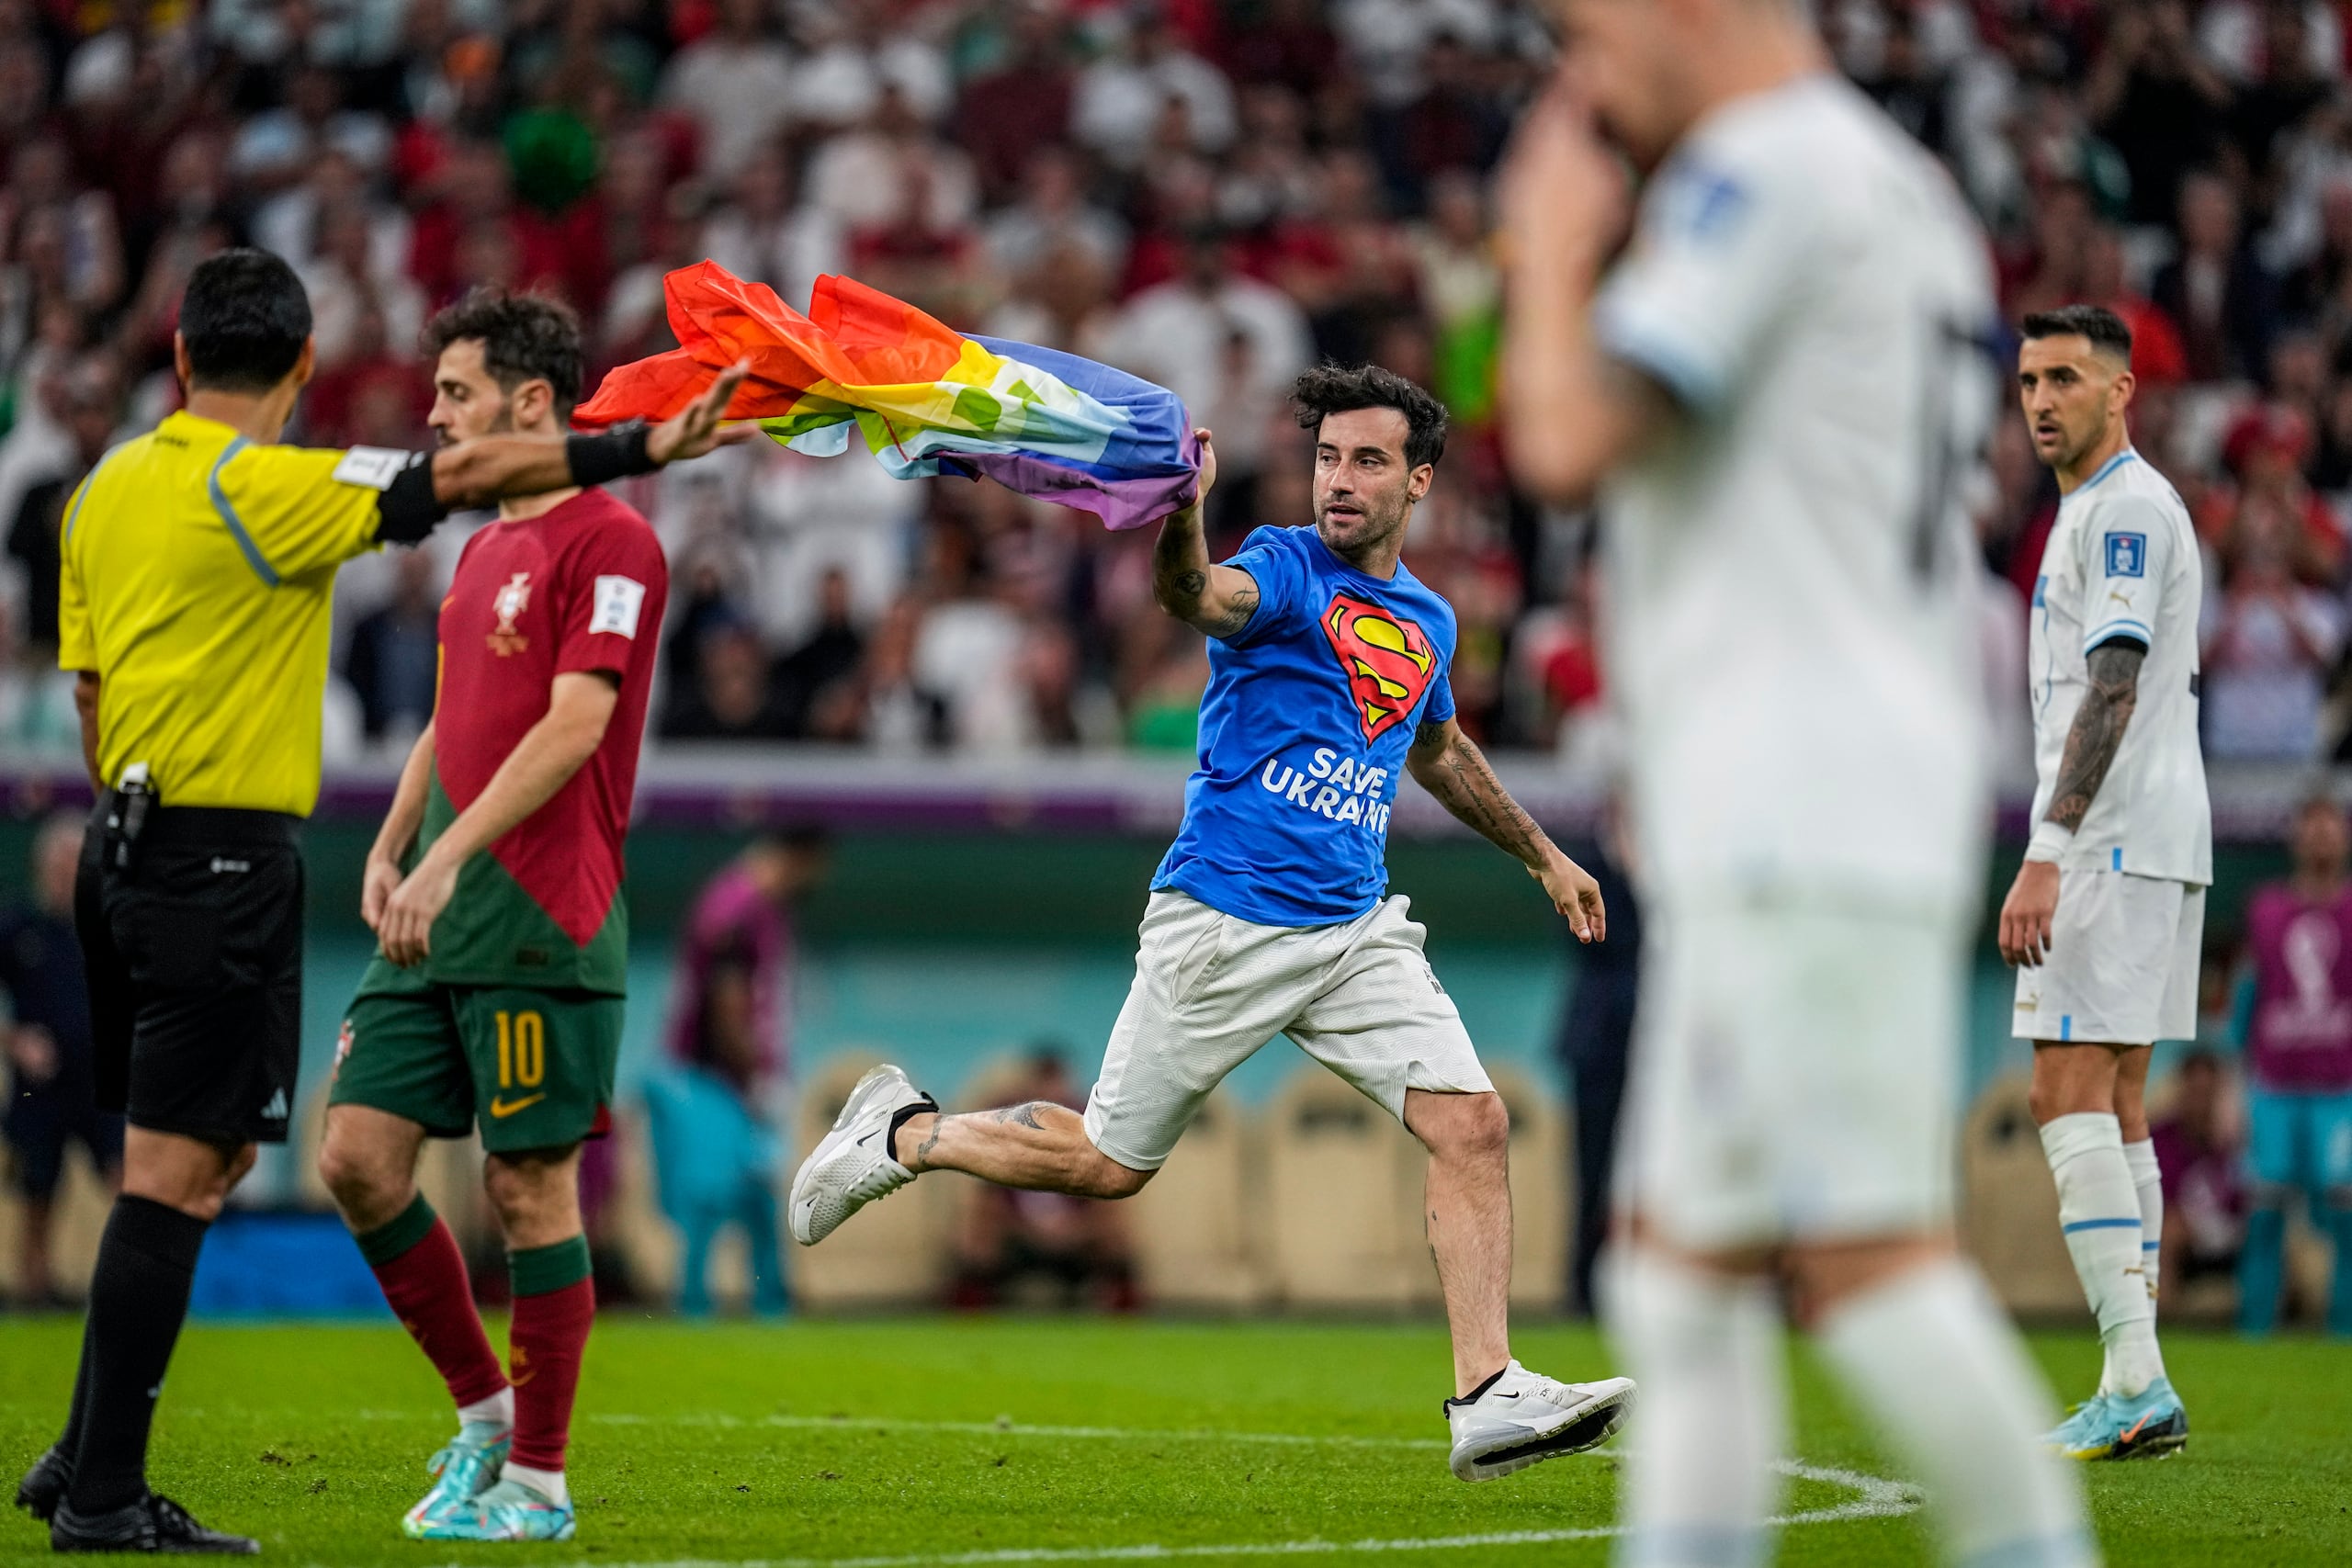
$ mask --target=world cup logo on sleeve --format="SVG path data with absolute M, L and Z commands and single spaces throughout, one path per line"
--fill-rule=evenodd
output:
M 1376 604 L 1342 593 L 1334 597 L 1320 622 L 1347 677 L 1364 739 L 1374 740 L 1407 718 L 1419 702 L 1435 670 L 1435 649 L 1418 623 L 1396 616 Z

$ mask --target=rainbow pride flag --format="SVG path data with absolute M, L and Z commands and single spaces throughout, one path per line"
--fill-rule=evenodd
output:
M 748 359 L 751 370 L 729 410 L 729 418 L 756 420 L 767 435 L 797 451 L 823 457 L 846 453 L 853 424 L 874 457 L 895 477 L 988 476 L 1022 494 L 1091 512 L 1114 530 L 1138 527 L 1191 503 L 1196 494 L 1200 452 L 1185 408 L 1174 393 L 1105 365 L 1035 345 L 961 334 L 900 300 L 842 276 L 820 277 L 806 315 L 786 305 L 768 286 L 740 279 L 708 260 L 666 275 L 668 321 L 682 347 L 610 371 L 574 423 L 594 428 L 636 417 L 659 422 L 684 408 L 725 367 Z

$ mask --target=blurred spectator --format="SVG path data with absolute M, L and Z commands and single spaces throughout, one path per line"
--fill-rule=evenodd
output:
M 780 1144 L 756 1105 L 758 1043 L 754 1032 L 752 958 L 746 950 L 730 946 L 713 953 L 691 988 L 680 987 L 685 1022 L 684 1056 L 649 1077 L 645 1087 L 660 1207 L 682 1235 L 676 1307 L 682 1316 L 706 1316 L 712 1308 L 709 1277 L 714 1244 L 728 1225 L 741 1226 L 748 1244 L 752 1310 L 763 1315 L 780 1314 L 787 1305 L 781 1255 L 779 1207 L 775 1189 L 779 1175 Z
M 718 26 L 673 57 L 664 70 L 661 90 L 665 103 L 691 117 L 701 129 L 704 170 L 718 182 L 732 181 L 758 149 L 788 125 L 792 112 L 793 73 L 790 53 L 767 28 L 765 0 L 717 0 Z
M 2222 759 L 2301 761 L 2317 754 L 2324 680 L 2344 644 L 2344 611 L 2339 599 L 2295 581 L 2290 558 L 2299 523 L 2265 496 L 2252 496 L 2233 526 L 2231 554 L 2218 585 L 2209 588 L 2202 628 L 2202 720 L 2207 755 Z
M 2201 1279 L 2234 1277 L 2245 1240 L 2247 1201 L 2243 1173 L 2244 1138 L 2232 1107 L 2229 1083 L 2221 1057 L 2200 1048 L 2183 1056 L 2174 1072 L 2168 1110 L 2151 1127 L 2165 1204 L 2158 1273 L 2161 1304 L 2169 1310 L 2186 1287 Z
M 22 566 L 27 585 L 25 634 L 31 645 L 51 656 L 57 648 L 62 538 L 70 496 L 112 443 L 120 412 L 120 390 L 114 364 L 106 355 L 95 354 L 84 356 L 58 378 L 59 409 L 65 446 L 62 471 L 28 479 L 6 538 L 6 554 Z
M 648 1079 L 647 1093 L 662 1211 L 680 1230 L 683 1247 L 677 1308 L 690 1316 L 709 1311 L 708 1270 L 712 1246 L 728 1224 L 741 1225 L 749 1241 L 754 1311 L 778 1313 L 786 1306 L 775 1183 L 779 1176 L 773 1102 L 789 1063 L 789 1015 L 797 969 L 797 908 L 825 878 L 831 844 L 820 831 L 797 829 L 762 834 L 708 882 L 697 896 L 682 935 L 667 1034 L 668 1066 Z
M 2239 1326 L 2245 1334 L 2267 1334 L 2277 1323 L 2285 1283 L 2285 1238 L 2290 1208 L 2298 1195 L 2308 1196 L 2312 1219 L 2332 1240 L 2335 1262 L 2328 1316 L 2330 1333 L 2352 1337 L 2352 829 L 2340 804 L 2324 794 L 2306 800 L 2296 814 L 2290 840 L 2290 878 L 2258 889 L 2246 908 L 2246 968 L 2239 982 L 2233 1028 L 2244 1054 L 2248 1088 L 2249 1173 L 2253 1186 L 2241 1268 Z
M 2275 326 L 2276 284 L 2243 233 L 2241 197 L 2227 177 L 2209 169 L 2184 176 L 2179 185 L 2181 254 L 2157 274 L 2151 296 L 2180 330 L 2192 378 L 2203 381 L 2252 379 L 2266 364 L 2270 334 Z
M 1153 148 L 1204 153 L 1220 152 L 1232 142 L 1238 126 L 1231 84 L 1218 68 L 1189 50 L 1164 11 L 1152 7 L 1133 12 L 1132 39 L 1116 37 L 1079 79 L 1072 114 L 1072 130 L 1077 139 L 1120 170 L 1136 170 Z
M 437 561 L 430 553 L 412 547 L 396 551 L 391 601 L 361 619 L 353 629 L 342 672 L 360 703 L 365 735 L 369 741 L 408 742 L 432 719 L 438 683 L 439 658 L 438 621 L 441 579 Z
M 963 1214 L 955 1233 L 955 1272 L 949 1304 L 967 1310 L 1002 1305 L 1026 1280 L 1038 1280 L 1059 1292 L 1057 1304 L 1067 1309 L 1090 1304 L 1113 1312 L 1130 1312 L 1140 1307 L 1124 1210 L 1114 1202 L 967 1183 Z M 983 1110 L 1044 1101 L 1082 1111 L 1086 1095 L 1070 1078 L 1061 1049 L 1048 1045 L 1034 1049 L 1014 1078 L 995 1088 Z
M 821 738 L 834 733 L 843 706 L 852 700 L 850 689 L 861 667 L 867 639 L 855 625 L 848 578 L 839 568 L 827 570 L 820 581 L 818 625 L 808 637 L 776 663 L 775 675 L 786 733 L 796 739 Z
M 754 627 L 730 617 L 717 621 L 702 633 L 695 649 L 695 682 L 691 690 L 674 697 L 660 731 L 665 739 L 682 740 L 777 741 L 788 737 L 787 718 L 781 697 L 772 682 L 768 654 Z
M 28 880 L 31 903 L 0 911 L 0 988 L 8 1005 L 0 1030 L 9 1070 L 7 1104 L 0 1121 L 11 1155 L 15 1185 L 26 1205 L 17 1262 L 18 1291 L 24 1304 L 38 1308 L 62 1305 L 51 1274 L 49 1247 L 53 1201 L 71 1145 L 80 1143 L 99 1176 L 111 1186 L 119 1179 L 123 1136 L 122 1118 L 96 1110 L 93 1048 L 82 953 L 74 926 L 74 891 L 84 831 L 80 818 L 60 815 L 44 824 L 35 840 Z
M 1300 307 L 1284 292 L 1237 272 L 1231 239 L 1214 229 L 1202 229 L 1185 237 L 1182 276 L 1141 291 L 1129 300 L 1110 333 L 1104 350 L 1119 364 L 1174 391 L 1192 408 L 1208 409 L 1221 397 L 1231 337 L 1238 333 L 1247 338 L 1251 388 L 1272 398 L 1285 395 L 1291 380 L 1310 363 L 1311 344 Z
M 821 886 L 831 865 L 831 840 L 819 829 L 797 828 L 762 833 L 702 887 L 687 918 L 677 962 L 677 997 L 668 1028 L 668 1055 L 680 1063 L 695 1062 L 705 1047 L 696 1043 L 696 1010 L 710 973 L 729 954 L 744 967 L 746 990 L 745 1054 L 737 1076 L 759 1092 L 783 1077 L 788 1067 L 792 989 L 797 968 L 797 912 L 800 903 Z
M 1571 1310 L 1591 1318 L 1600 1312 L 1594 1274 L 1614 1215 L 1611 1201 L 1618 1116 L 1626 1083 L 1642 957 L 1641 919 L 1634 888 L 1624 869 L 1626 842 L 1612 803 L 1602 837 L 1577 857 L 1600 881 L 1608 918 L 1607 942 L 1576 948 L 1567 1005 L 1559 1025 L 1555 1048 L 1575 1117 L 1573 1189 L 1576 1205 L 1569 1242 L 1569 1302 Z

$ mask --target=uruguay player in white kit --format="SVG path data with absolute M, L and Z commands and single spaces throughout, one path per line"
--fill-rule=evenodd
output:
M 1967 945 L 1989 818 L 1970 529 L 1957 493 L 1998 408 L 1984 241 L 1939 167 L 1833 71 L 1801 0 L 1557 0 L 1567 47 L 1562 79 L 1525 126 L 1505 186 L 1512 270 L 1505 429 L 1521 482 L 1561 502 L 1601 493 L 1611 676 L 1628 726 L 1631 807 L 1657 956 L 1645 975 L 1620 1167 L 1621 1229 L 1611 1269 L 1610 1323 L 1644 1392 L 1624 1485 L 1622 1562 L 1657 1568 L 1760 1562 L 1787 1439 L 1780 1286 L 1843 1382 L 1929 1490 L 1953 1561 L 2034 1568 L 2094 1562 L 2076 1479 L 2036 1441 L 2054 1413 L 2017 1338 L 1953 1240 L 1951 1175 Z M 1630 249 L 1610 267 L 1624 219 L 1623 154 L 1647 176 Z
M 794 1179 L 787 1212 L 795 1240 L 813 1245 L 860 1207 L 933 1168 L 961 1170 L 1006 1186 L 1115 1200 L 1142 1190 L 1220 1080 L 1279 1032 L 1398 1119 L 1430 1150 L 1425 1215 L 1453 1337 L 1454 1397 L 1445 1401 L 1454 1475 L 1481 1482 L 1601 1443 L 1625 1419 L 1634 1390 L 1627 1379 L 1567 1384 L 1526 1371 L 1510 1356 L 1507 1321 L 1512 1229 L 1507 1171 L 1508 1118 L 1454 1008 L 1423 954 L 1422 929 L 1386 890 L 1385 832 L 1401 775 L 1408 773 L 1457 817 L 1519 860 L 1582 940 L 1606 934 L 1599 888 L 1510 798 L 1455 720 L 1449 672 L 1457 631 L 1452 609 L 1400 560 L 1412 508 L 1428 493 L 1445 444 L 1446 412 L 1427 391 L 1385 368 L 1325 366 L 1300 377 L 1294 394 L 1301 426 L 1317 433 L 1314 526 L 1260 527 L 1228 563 L 1211 563 L 1197 502 L 1163 523 L 1155 556 L 1155 594 L 1163 608 L 1210 637 L 1211 679 L 1202 705 L 1200 765 L 1188 782 L 1183 826 L 1154 878 L 1133 982 L 1083 1116 L 1047 1102 L 947 1117 L 895 1066 L 869 1073 Z M 1213 449 L 1204 430 L 1203 500 L 1215 478 Z
M 2026 318 L 2018 370 L 2019 395 L 2039 457 L 2055 472 L 2063 497 L 2033 592 L 2029 660 L 2038 778 L 2031 841 L 2000 917 L 2001 951 L 2018 968 L 2012 1033 L 2035 1043 L 2031 1107 L 2055 1178 L 2064 1238 L 2100 1328 L 2106 1359 L 2099 1390 L 2049 1435 L 2053 1448 L 2080 1460 L 2159 1456 L 2186 1445 L 2188 1421 L 2164 1369 L 2154 1326 L 2163 1195 L 2143 1098 L 2154 1041 L 2195 1037 L 2205 892 L 2211 880 L 2211 816 L 2199 737 L 2200 550 L 2181 498 L 2131 446 L 2126 419 L 2134 386 L 2129 327 L 2104 308 L 2075 306 Z

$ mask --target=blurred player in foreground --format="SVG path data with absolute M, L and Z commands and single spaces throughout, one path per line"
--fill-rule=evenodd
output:
M 1512 271 L 1506 431 L 1519 479 L 1546 498 L 1578 502 L 1605 485 L 1612 669 L 1628 720 L 1631 806 L 1651 939 L 1621 1156 L 1621 1231 L 1605 1291 L 1612 1329 L 1645 1393 L 1630 1444 L 1622 1561 L 1660 1568 L 1760 1562 L 1788 1438 L 1780 1332 L 1781 1280 L 1828 1362 L 1933 1496 L 1953 1561 L 2041 1568 L 2093 1562 L 2077 1482 L 2037 1444 L 2052 1409 L 2013 1332 L 1953 1242 L 1951 1179 L 1965 955 L 1988 816 L 1970 536 L 1958 489 L 1996 412 L 1998 372 L 1979 337 L 1995 320 L 1982 237 L 1934 162 L 1834 73 L 1800 0 L 1563 0 L 1565 73 L 1523 128 L 1506 183 Z M 1632 250 L 1603 279 L 1626 219 L 1623 151 L 1647 176 Z
M 2104 308 L 2078 305 L 2025 318 L 2018 371 L 2019 396 L 2038 457 L 2053 470 L 2063 497 L 2035 586 L 2028 656 L 2038 779 L 2031 841 L 2000 914 L 2000 950 L 2018 968 L 2012 1033 L 2034 1043 L 2032 1109 L 2056 1183 L 2062 1229 L 2106 1347 L 2099 1390 L 2049 1435 L 2052 1447 L 2078 1460 L 2120 1459 L 2171 1452 L 2187 1442 L 2188 1417 L 2165 1374 L 2154 1331 L 2164 1198 L 2143 1099 L 2154 1040 L 2195 1038 L 2205 891 L 2211 879 L 2211 820 L 2199 735 L 2200 551 L 2186 505 L 2131 446 L 2126 416 L 2134 389 L 2130 329 Z
M 621 855 L 667 591 L 666 561 L 648 522 L 592 484 L 511 501 L 465 547 L 439 615 L 441 676 L 435 714 L 412 751 L 365 871 L 362 914 L 380 944 L 344 1023 L 319 1168 L 396 1313 L 443 1376 L 458 1408 L 460 1431 L 428 1464 L 435 1483 L 402 1520 L 409 1536 L 442 1540 L 570 1540 L 575 1526 L 563 1464 L 574 1393 L 595 1304 L 576 1179 L 582 1140 L 606 1132 L 625 1007 L 627 929 Z M 579 324 L 567 309 L 545 299 L 479 291 L 428 325 L 437 354 L 431 424 L 446 446 L 495 434 L 560 434 L 582 389 Z M 463 1137 L 478 1125 L 487 1155 L 483 1183 L 504 1235 L 514 1298 L 509 1383 L 482 1327 L 457 1243 L 413 1180 L 424 1139 Z
M 1446 412 L 1424 389 L 1385 369 L 1323 367 L 1300 377 L 1295 393 L 1301 426 L 1316 433 L 1314 526 L 1259 528 L 1227 564 L 1211 564 L 1197 502 L 1163 523 L 1155 558 L 1155 592 L 1163 609 L 1210 637 L 1211 682 L 1202 705 L 1200 756 L 1180 834 L 1154 878 L 1133 986 L 1083 1115 L 1045 1101 L 949 1117 L 893 1066 L 870 1073 L 794 1179 L 788 1220 L 799 1243 L 818 1242 L 858 1208 L 932 1169 L 959 1169 L 1007 1186 L 1119 1199 L 1143 1189 L 1219 1080 L 1280 1032 L 1401 1121 L 1429 1148 L 1426 1223 L 1453 1333 L 1455 1397 L 1446 1402 L 1455 1475 L 1479 1482 L 1601 1442 L 1624 1419 L 1634 1391 L 1626 1380 L 1568 1385 L 1526 1371 L 1510 1354 L 1507 1309 L 1511 1251 L 1506 1114 L 1452 1002 L 1430 970 L 1406 898 L 1385 897 L 1385 835 L 1401 773 L 1408 771 L 1452 812 L 1521 862 L 1581 938 L 1604 936 L 1599 888 L 1513 801 L 1455 721 L 1448 672 L 1456 636 L 1453 611 L 1399 560 L 1413 508 L 1428 492 L 1445 444 Z M 1204 431 L 1203 500 L 1216 475 Z
M 2252 1202 L 2240 1266 L 2239 1330 L 2250 1336 L 2275 1329 L 2285 1280 L 2287 1220 L 2299 1195 L 2308 1195 L 2313 1221 L 2332 1238 L 2334 1257 L 2327 1327 L 2335 1337 L 2352 1337 L 2352 827 L 2337 801 L 2323 794 L 2306 800 L 2297 813 L 2290 842 L 2292 875 L 2257 890 L 2246 908 L 2248 972 L 2242 980 L 2238 1031 L 2246 1069 Z
M 310 303 L 291 267 L 270 253 L 232 248 L 196 266 L 179 304 L 174 355 L 187 406 L 107 455 L 68 505 L 60 586 L 60 667 L 75 671 L 86 767 L 99 799 L 78 874 L 76 922 L 87 965 L 98 1104 L 127 1111 L 123 1186 L 99 1246 L 79 1370 L 64 1433 L 19 1482 L 17 1504 L 48 1523 L 54 1550 L 254 1553 L 254 1540 L 208 1529 L 146 1483 L 147 1444 L 206 1231 L 265 1142 L 283 1142 L 298 1093 L 304 886 L 300 825 L 317 801 L 333 586 L 340 564 L 388 543 L 416 544 L 452 508 L 593 482 L 708 451 L 741 368 L 718 378 L 707 399 L 662 424 L 585 436 L 501 434 L 420 454 L 376 447 L 308 451 L 278 443 L 314 365 Z

